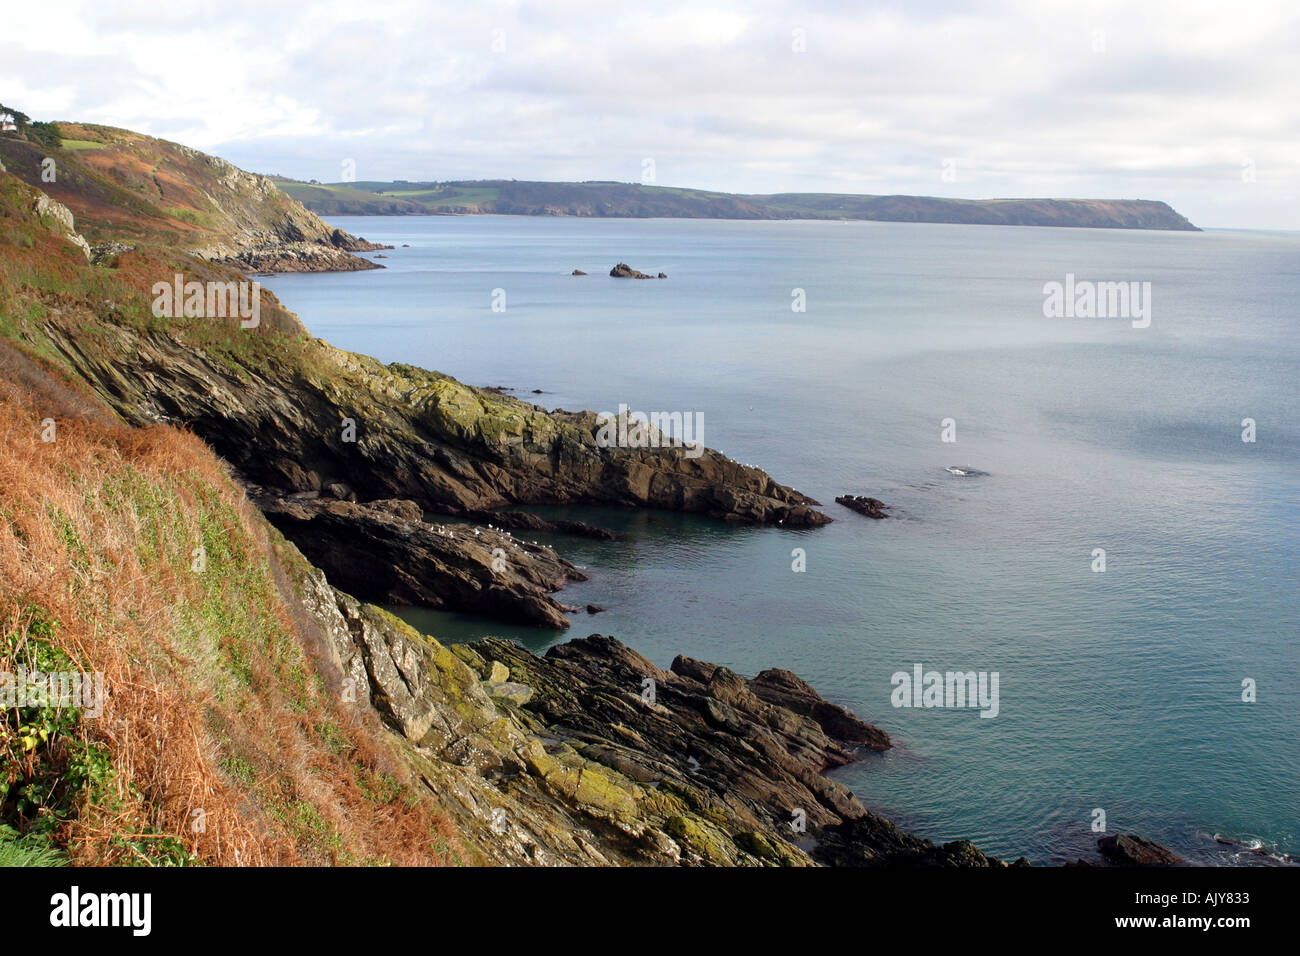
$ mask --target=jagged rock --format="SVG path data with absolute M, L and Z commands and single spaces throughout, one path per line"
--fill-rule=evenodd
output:
M 212 261 L 232 266 L 246 272 L 260 274 L 342 272 L 371 270 L 385 268 L 381 264 L 353 255 L 347 250 L 326 242 L 301 241 L 297 242 L 270 241 L 254 245 L 206 247 L 194 250 L 195 254 Z
M 657 278 L 662 279 L 664 279 L 668 278 L 667 274 L 663 273 L 664 272 L 659 272 Z
M 870 497 L 851 495 L 842 495 L 835 498 L 836 502 L 850 509 L 873 519 L 884 519 L 889 517 L 886 510 L 888 506 L 878 499 Z
M 135 246 L 116 241 L 109 241 L 94 245 L 91 249 L 90 259 L 92 263 L 98 265 L 114 261 L 120 256 L 135 250 Z
M 50 198 L 46 193 L 38 191 L 32 202 L 32 212 L 37 218 L 48 221 L 52 221 L 55 231 L 62 233 L 66 238 L 81 249 L 87 260 L 92 260 L 92 252 L 87 240 L 76 231 L 74 217 L 68 207 Z
M 356 494 L 347 484 L 341 482 L 331 482 L 323 485 L 322 491 L 339 500 L 354 501 L 358 500 Z
M 470 644 L 463 653 L 508 663 L 513 680 L 532 688 L 532 697 L 510 715 L 541 742 L 531 757 L 530 770 L 582 813 L 599 817 L 622 832 L 634 827 L 643 835 L 634 848 L 639 855 L 654 847 L 652 860 L 663 863 L 662 840 L 646 840 L 646 831 L 655 830 L 676 845 L 682 863 L 807 865 L 815 861 L 848 865 L 1002 866 L 965 841 L 938 846 L 903 831 L 865 808 L 846 787 L 823 776 L 824 771 L 853 761 L 864 750 L 889 747 L 887 735 L 827 701 L 789 671 L 769 670 L 750 681 L 726 668 L 680 656 L 666 672 L 613 638 L 594 635 L 551 648 L 543 659 L 510 642 L 490 638 Z M 798 844 L 807 836 L 818 841 L 811 858 Z M 807 833 L 794 830 L 795 811 L 802 811 Z M 653 701 L 644 696 L 653 685 Z
M 569 581 L 587 579 L 583 573 L 545 546 L 524 544 L 501 532 L 461 525 L 435 525 L 423 521 L 417 504 L 407 501 L 356 502 L 324 498 L 286 497 L 251 485 L 248 495 L 266 517 L 339 587 L 368 601 L 470 611 L 507 621 L 559 628 L 570 626 L 562 605 L 549 595 Z
M 831 735 L 856 746 L 864 746 L 872 750 L 881 751 L 891 748 L 890 738 L 885 732 L 861 720 L 845 709 L 825 700 L 809 685 L 790 671 L 781 669 L 770 669 L 761 672 L 749 682 L 749 688 L 762 700 L 799 714 L 811 717 Z
M 618 263 L 609 273 L 610 277 L 621 278 L 648 279 L 655 278 L 652 276 L 641 272 L 632 268 L 625 263 Z
M 509 670 L 505 665 L 498 661 L 491 661 L 488 666 L 488 670 L 484 678 L 488 683 L 502 683 L 508 681 L 510 674 Z
M 1179 864 L 1186 862 L 1170 850 L 1154 842 L 1133 834 L 1104 836 L 1098 840 L 1098 848 L 1107 861 L 1115 865 L 1126 866 L 1166 866 Z
M 521 707 L 527 705 L 534 695 L 533 689 L 525 684 L 514 682 L 505 681 L 497 683 L 485 683 L 484 688 L 490 698 L 507 700 Z
M 592 604 L 588 604 L 586 607 L 586 612 L 591 615 L 601 613 L 606 609 L 598 605 Z
M 170 421 L 191 428 L 252 483 L 290 491 L 319 490 L 322 476 L 346 483 L 361 500 L 412 499 L 429 511 L 457 508 L 481 511 L 514 504 L 571 503 L 662 508 L 757 524 L 812 527 L 830 522 L 813 499 L 777 482 L 758 468 L 742 465 L 711 449 L 687 458 L 687 448 L 601 448 L 596 437 L 602 426 L 594 412 L 554 411 L 464 385 L 444 375 L 398 364 L 388 365 L 311 340 L 302 353 L 278 362 L 279 348 L 250 369 L 164 332 L 145 333 L 126 325 L 106 324 L 93 352 L 78 345 L 82 330 L 75 317 L 52 314 L 45 327 L 49 340 L 125 419 L 136 424 Z M 344 418 L 355 422 L 356 441 L 343 440 L 339 426 Z

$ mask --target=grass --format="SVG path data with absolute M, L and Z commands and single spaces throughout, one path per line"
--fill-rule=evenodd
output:
M 105 145 L 102 143 L 88 140 L 68 139 L 63 139 L 60 144 L 63 149 L 76 151 L 102 149 Z
M 40 399 L 16 384 L 0 385 L 0 481 L 8 489 L 0 522 L 0 624 L 7 666 L 28 658 L 34 666 L 102 672 L 110 690 L 102 718 L 9 714 L 1 737 L 11 745 L 3 822 L 15 832 L 0 851 L 11 857 L 41 859 L 43 847 L 76 863 L 172 865 L 177 863 L 260 864 L 392 862 L 441 863 L 433 845 L 449 836 L 434 807 L 415 801 L 378 725 L 328 692 L 276 583 L 272 554 L 284 545 L 255 514 L 208 449 L 196 437 L 169 427 L 136 428 L 60 419 L 55 443 L 39 440 Z M 206 568 L 195 571 L 194 550 L 206 552 Z M 202 811 L 204 829 L 194 832 L 195 811 Z
M 142 335 L 175 337 L 237 368 L 309 373 L 324 352 L 269 295 L 263 302 L 263 326 L 253 335 L 232 323 L 155 319 L 148 307 L 149 284 L 174 270 L 219 279 L 223 272 L 148 246 L 120 258 L 113 268 L 91 266 L 65 238 L 25 214 L 32 193 L 10 176 L 0 177 L 0 488 L 0 671 L 12 671 L 24 660 L 102 675 L 109 692 L 102 717 L 34 708 L 0 710 L 0 861 L 29 864 L 230 865 L 352 863 L 441 864 L 459 845 L 442 812 L 410 773 L 373 711 L 344 702 L 323 677 L 321 643 L 284 568 L 301 558 L 256 512 L 210 450 L 192 434 L 165 425 L 134 429 L 118 421 L 77 376 L 77 365 L 108 362 Z M 43 420 L 56 422 L 55 441 L 42 441 Z M 207 563 L 196 571 L 195 549 L 201 549 Z

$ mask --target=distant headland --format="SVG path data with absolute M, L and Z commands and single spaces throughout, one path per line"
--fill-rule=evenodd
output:
M 1194 224 L 1162 201 L 1134 199 L 1075 199 L 1019 198 L 977 200 L 919 196 L 812 193 L 745 195 L 686 188 L 606 181 L 550 182 L 512 180 L 359 182 L 317 183 L 272 176 L 278 187 L 318 215 L 455 215 L 478 214 L 637 218 L 868 220 L 876 221 L 1200 231 Z

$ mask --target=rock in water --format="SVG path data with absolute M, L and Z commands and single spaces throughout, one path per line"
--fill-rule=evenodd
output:
M 835 497 L 836 502 L 870 518 L 877 519 L 883 519 L 890 516 L 886 513 L 887 506 L 878 499 L 864 496 L 848 495 Z
M 563 629 L 569 626 L 563 607 L 549 594 L 570 581 L 586 580 L 586 575 L 545 546 L 524 544 L 503 531 L 465 525 L 436 525 L 423 521 L 420 507 L 413 501 L 396 500 L 364 502 L 278 495 L 253 486 L 248 489 L 250 501 L 334 583 L 366 601 L 468 611 L 488 615 L 500 620 Z
M 613 638 L 595 635 L 551 648 L 540 658 L 514 642 L 490 638 L 455 647 L 454 652 L 480 674 L 490 660 L 507 664 L 512 684 L 485 687 L 503 717 L 518 724 L 535 742 L 517 748 L 528 769 L 511 780 L 512 793 L 535 788 L 611 838 L 608 843 L 630 863 L 805 865 L 810 864 L 1000 866 L 966 841 L 939 846 L 906 832 L 864 807 L 848 788 L 822 774 L 856 760 L 862 752 L 889 748 L 888 735 L 821 697 L 789 671 L 769 670 L 750 680 L 722 666 L 679 656 L 666 671 Z
M 618 263 L 609 273 L 611 277 L 620 278 L 649 279 L 654 277 L 633 269 L 625 263 Z
M 574 269 L 570 275 L 577 276 L 585 276 L 588 274 L 583 271 L 578 269 Z
M 1154 842 L 1132 834 L 1102 837 L 1098 841 L 1098 847 L 1103 856 L 1113 864 L 1123 866 L 1166 866 L 1179 864 L 1186 862 L 1170 850 Z

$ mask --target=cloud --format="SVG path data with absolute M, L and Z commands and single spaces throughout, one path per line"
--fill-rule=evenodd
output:
M 1162 198 L 1201 224 L 1293 228 L 1300 222 L 1300 112 L 1293 74 L 1300 15 L 1288 2 L 1199 0 L 1073 3 L 1042 0 L 805 3 L 704 0 L 606 8 L 585 2 L 455 4 L 394 0 L 268 4 L 264 2 L 49 2 L 12 8 L 0 50 L 0 98 L 37 117 L 121 125 L 216 152 L 249 169 L 325 180 L 338 180 L 343 159 L 355 159 L 359 179 L 465 178 L 639 179 L 643 157 L 654 157 L 659 182 L 747 192 L 830 190 L 972 196 L 1055 195 Z M 945 160 L 955 163 L 956 181 L 940 179 Z M 1243 182 L 1244 163 L 1252 164 L 1256 181 Z

